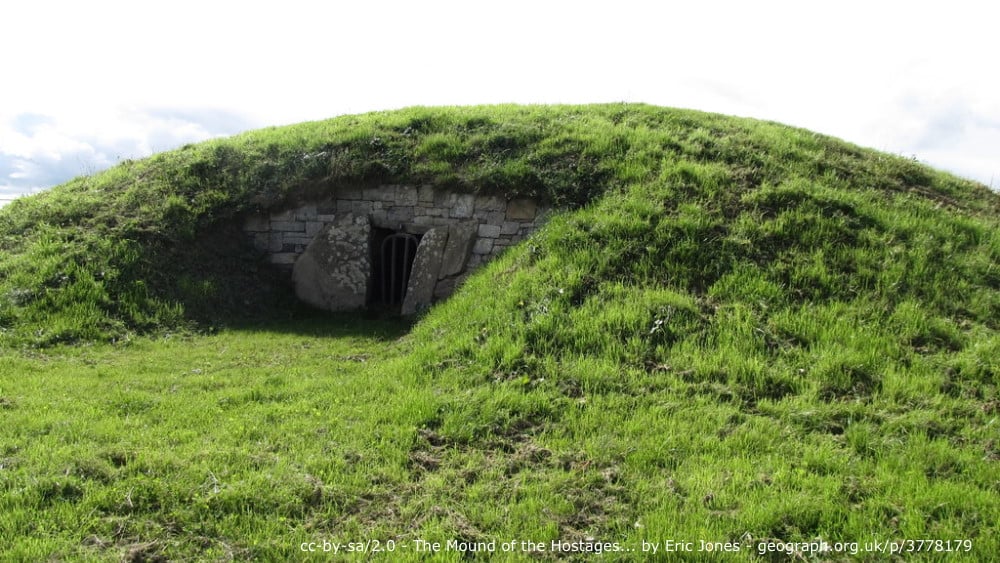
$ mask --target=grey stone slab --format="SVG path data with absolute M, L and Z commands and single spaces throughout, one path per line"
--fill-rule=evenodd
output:
M 481 195 L 476 197 L 475 204 L 476 210 L 491 211 L 506 211 L 506 202 L 502 197 L 489 195 L 487 196 Z
M 501 226 L 500 235 L 514 235 L 518 233 L 521 226 L 521 222 L 515 222 L 505 221 Z
M 427 231 L 421 239 L 416 252 L 401 311 L 402 315 L 411 315 L 426 308 L 432 303 L 434 289 L 437 282 L 442 260 L 448 237 L 448 229 L 433 228 Z
M 397 187 L 395 201 L 396 205 L 407 206 L 416 206 L 419 200 L 418 187 L 402 185 Z
M 414 211 L 413 207 L 407 206 L 395 206 L 388 209 L 387 219 L 391 222 L 397 222 L 401 223 L 411 221 L 414 217 Z
M 473 248 L 473 254 L 479 255 L 483 255 L 487 254 L 492 251 L 493 245 L 493 239 L 485 238 L 481 238 L 475 241 Z
M 481 224 L 478 228 L 478 233 L 479 237 L 491 238 L 495 238 L 499 236 L 501 232 L 501 227 L 497 225 L 485 224 Z
M 333 311 L 350 311 L 365 307 L 371 269 L 369 247 L 371 227 L 367 217 L 345 214 L 328 226 L 315 237 L 295 263 L 292 277 L 297 297 L 303 301 L 317 308 Z
M 295 210 L 285 210 L 287 211 L 275 212 L 270 215 L 271 221 L 293 221 L 295 217 Z
M 448 239 L 443 255 L 439 278 L 443 278 L 455 275 L 463 271 L 472 248 L 476 232 L 476 223 L 460 223 L 448 225 Z
M 455 196 L 448 216 L 455 218 L 471 218 L 474 208 L 475 197 L 471 194 L 453 194 Z
M 435 191 L 432 185 L 421 185 L 418 189 L 418 201 L 421 203 L 433 203 L 435 200 Z

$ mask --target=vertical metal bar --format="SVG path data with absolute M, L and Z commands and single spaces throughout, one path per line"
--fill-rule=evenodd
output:
M 388 288 L 387 277 L 387 255 L 386 251 L 387 245 L 392 243 L 389 238 L 384 238 L 381 244 L 380 253 L 379 259 L 380 257 L 381 270 L 380 268 L 381 301 L 384 303 L 388 302 L 389 298 L 387 292 Z

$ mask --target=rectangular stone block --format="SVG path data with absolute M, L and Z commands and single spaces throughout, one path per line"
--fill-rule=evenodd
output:
M 433 203 L 435 200 L 435 191 L 432 185 L 423 185 L 418 187 L 418 202 L 423 203 Z
M 297 221 L 277 221 L 271 220 L 271 231 L 295 232 L 305 232 L 305 222 Z
M 396 201 L 397 185 L 383 185 L 376 188 L 374 200 L 390 203 Z
M 293 221 L 295 217 L 295 210 L 287 210 L 280 212 L 275 212 L 270 215 L 271 222 L 278 221 Z
M 330 213 L 321 213 L 317 215 L 317 221 L 325 223 L 330 223 L 336 221 L 336 214 L 332 212 Z
M 476 197 L 475 206 L 476 210 L 491 211 L 506 211 L 506 201 L 502 198 L 498 196 L 488 195 L 481 195 Z
M 473 213 L 475 197 L 471 194 L 453 194 L 453 202 L 450 208 L 449 216 L 455 218 L 471 218 Z
M 351 212 L 356 215 L 366 215 L 371 212 L 374 208 L 372 202 L 364 201 L 352 201 Z
M 486 224 L 481 224 L 478 228 L 478 233 L 479 237 L 495 238 L 499 236 L 501 232 L 501 227 L 496 225 Z
M 399 185 L 401 186 L 397 186 L 395 204 L 403 206 L 416 206 L 419 200 L 418 189 L 414 186 Z
M 517 222 L 513 222 L 505 221 L 501 226 L 500 235 L 514 235 L 518 233 L 521 227 L 521 223 Z
M 501 211 L 496 211 L 494 212 L 487 212 L 486 218 L 486 222 L 499 225 L 503 223 L 505 219 L 505 212 Z
M 401 206 L 393 206 L 388 211 L 388 220 L 394 222 L 407 222 L 413 219 L 414 215 L 413 207 Z

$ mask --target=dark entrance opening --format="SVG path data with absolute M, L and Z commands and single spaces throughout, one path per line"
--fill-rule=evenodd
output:
M 401 306 L 404 298 L 419 240 L 416 235 L 379 228 L 372 228 L 372 261 L 373 273 L 370 291 L 369 305 L 391 307 L 395 308 Z

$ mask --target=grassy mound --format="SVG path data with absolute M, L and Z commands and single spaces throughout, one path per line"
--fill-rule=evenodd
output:
M 862 227 L 880 236 L 929 212 L 920 207 L 946 207 L 939 215 L 945 223 L 920 236 L 930 246 L 935 237 L 947 237 L 959 252 L 983 248 L 978 255 L 989 261 L 989 216 L 996 217 L 997 197 L 983 187 L 939 173 L 908 160 L 867 151 L 827 137 L 774 124 L 648 106 L 608 105 L 579 107 L 498 107 L 410 110 L 354 116 L 252 132 L 127 162 L 97 175 L 77 179 L 36 196 L 19 200 L 0 211 L 0 340 L 13 345 L 44 345 L 59 342 L 117 339 L 129 333 L 171 330 L 193 323 L 223 323 L 253 311 L 268 319 L 288 304 L 278 299 L 286 291 L 257 269 L 255 259 L 244 252 L 230 220 L 242 213 L 330 190 L 333 185 L 386 182 L 431 183 L 455 189 L 537 197 L 571 210 L 606 198 L 634 223 L 606 233 L 611 245 L 660 244 L 655 221 L 679 214 L 694 222 L 683 235 L 686 255 L 678 248 L 660 249 L 665 269 L 732 268 L 733 258 L 743 254 L 757 262 L 789 252 L 804 257 L 797 235 L 842 237 L 837 246 L 877 245 L 877 241 L 855 239 Z M 884 217 L 890 224 L 870 225 L 853 208 L 866 203 L 900 210 L 901 217 Z M 832 270 L 848 274 L 855 256 L 841 255 Z M 685 284 L 712 282 L 708 272 L 690 272 Z M 769 219 L 770 232 L 752 232 L 763 218 Z M 713 241 L 709 256 L 705 252 L 700 235 Z M 815 240 L 804 240 L 810 253 L 820 250 Z M 616 276 L 632 276 L 629 262 Z
M 771 558 L 752 549 L 760 541 L 968 540 L 982 557 L 1000 551 L 1000 443 L 995 430 L 1000 401 L 1000 197 L 983 187 L 899 158 L 779 124 L 643 106 L 605 105 L 581 107 L 417 108 L 260 131 L 158 155 L 15 202 L 0 212 L 0 326 L 5 344 L 25 346 L 177 329 L 193 322 L 229 323 L 249 308 L 275 315 L 286 292 L 233 243 L 226 247 L 228 221 L 244 211 L 322 192 L 337 183 L 416 182 L 547 199 L 562 208 L 541 231 L 474 275 L 452 299 L 436 307 L 369 370 L 348 362 L 327 375 L 323 340 L 291 340 L 274 349 L 251 334 L 229 332 L 198 349 L 198 385 L 171 373 L 180 351 L 142 350 L 156 371 L 132 390 L 115 383 L 133 368 L 114 359 L 110 377 L 74 379 L 82 393 L 113 385 L 119 412 L 139 400 L 142 433 L 115 444 L 101 407 L 83 409 L 105 438 L 91 450 L 124 451 L 142 463 L 93 461 L 132 485 L 70 476 L 72 496 L 36 488 L 65 486 L 57 462 L 37 465 L 41 486 L 24 474 L 5 485 L 36 504 L 11 502 L 12 527 L 30 529 L 37 511 L 55 514 L 71 505 L 101 517 L 87 529 L 103 547 L 117 534 L 167 557 L 222 556 L 300 558 L 291 542 L 332 539 L 610 541 L 629 549 L 668 539 L 743 542 L 742 559 Z M 236 413 L 204 427 L 222 450 L 206 453 L 159 405 L 170 401 L 209 413 L 236 395 L 275 430 Z M 103 359 L 77 360 L 74 350 L 49 368 L 67 374 Z M 79 429 L 62 429 L 54 419 L 31 435 L 79 439 Z M 7 388 L 9 410 L 29 424 L 28 399 Z M 128 486 L 148 493 L 140 508 L 122 502 Z M 273 496 L 259 497 L 263 474 L 280 476 Z M 322 425 L 320 437 L 281 442 L 289 424 L 303 437 Z M 165 453 L 175 447 L 196 461 L 186 470 Z M 249 434 L 266 454 L 238 449 Z M 21 356 L 4 360 L 12 370 L 34 365 Z M 53 554 L 22 543 L 19 554 Z M 230 389 L 235 373 L 253 390 Z M 177 387 L 184 399 L 156 398 Z M 337 351 L 344 358 L 367 357 L 365 352 Z M 300 382 L 277 367 L 310 376 Z

